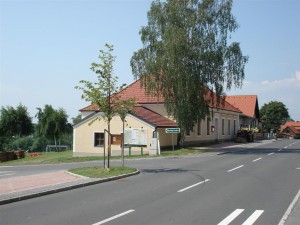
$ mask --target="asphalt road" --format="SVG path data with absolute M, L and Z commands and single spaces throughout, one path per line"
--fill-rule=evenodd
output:
M 300 140 L 283 140 L 254 148 L 240 149 L 229 154 L 211 156 L 207 155 L 164 159 L 141 160 L 127 161 L 128 166 L 132 166 L 141 169 L 140 175 L 115 181 L 59 193 L 42 197 L 0 206 L 0 225 L 12 224 L 33 225 L 72 225 L 128 224 L 132 225 L 151 224 L 163 225 L 167 224 L 178 225 L 200 224 L 207 225 L 246 224 L 244 225 L 256 224 L 269 225 L 278 224 L 299 190 L 300 184 Z

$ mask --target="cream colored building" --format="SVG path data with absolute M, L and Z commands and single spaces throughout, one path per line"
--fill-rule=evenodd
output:
M 151 139 L 159 134 L 159 144 L 161 148 L 165 148 L 177 145 L 178 135 L 173 133 L 173 143 L 172 140 L 172 134 L 166 132 L 166 128 L 177 128 L 176 122 L 168 118 L 167 112 L 164 106 L 163 96 L 159 98 L 155 97 L 147 96 L 144 88 L 142 88 L 139 79 L 133 83 L 118 93 L 121 99 L 135 98 L 137 105 L 132 113 L 127 116 L 125 124 L 125 155 L 148 154 L 151 147 Z M 239 119 L 240 111 L 225 101 L 221 106 L 210 105 L 210 116 L 202 120 L 195 124 L 194 129 L 185 134 L 185 138 L 184 145 L 193 145 L 208 142 L 233 140 L 236 135 L 237 130 L 239 126 Z M 101 118 L 101 113 L 96 105 L 91 105 L 80 110 L 82 114 L 82 120 L 74 126 L 73 134 L 73 156 L 103 155 L 105 149 L 106 153 L 109 135 L 106 130 L 107 126 L 106 122 L 102 119 L 91 122 L 98 118 Z M 122 129 L 123 125 L 121 119 L 116 115 L 111 122 L 111 141 L 112 145 L 111 152 L 112 155 L 121 155 L 122 133 Z

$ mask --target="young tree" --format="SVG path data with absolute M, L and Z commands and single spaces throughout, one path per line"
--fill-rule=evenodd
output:
M 97 81 L 93 82 L 84 80 L 79 81 L 84 87 L 76 86 L 75 88 L 83 91 L 82 98 L 89 102 L 97 105 L 102 113 L 102 117 L 96 118 L 93 122 L 102 118 L 107 124 L 108 129 L 107 130 L 110 136 L 110 123 L 113 117 L 117 115 L 118 109 L 120 105 L 120 99 L 116 93 L 122 88 L 118 88 L 117 85 L 118 77 L 114 75 L 113 66 L 116 57 L 112 55 L 113 47 L 112 45 L 104 44 L 108 51 L 100 50 L 100 53 L 98 57 L 100 59 L 100 63 L 92 63 L 91 69 L 97 76 Z M 107 167 L 110 168 L 111 143 L 111 140 L 112 139 L 108 138 L 108 152 Z M 104 151 L 104 168 L 105 166 L 105 148 Z
M 281 102 L 275 101 L 271 101 L 271 102 L 264 104 L 260 110 L 260 115 L 264 123 L 265 128 L 270 132 L 271 129 L 275 130 L 279 130 L 281 125 L 286 124 L 284 123 L 290 120 L 291 120 L 288 110 L 285 105 Z
M 148 13 L 148 25 L 142 28 L 140 32 L 143 48 L 134 53 L 131 59 L 131 65 L 134 76 L 142 79 L 144 85 L 149 93 L 157 93 L 163 96 L 165 100 L 165 105 L 169 115 L 175 119 L 182 132 L 182 138 L 186 130 L 191 130 L 198 119 L 203 119 L 209 112 L 209 102 L 216 102 L 219 104 L 225 88 L 229 90 L 232 86 L 241 87 L 244 76 L 244 67 L 249 57 L 243 56 L 239 44 L 235 42 L 228 44 L 230 38 L 230 34 L 238 28 L 238 24 L 231 12 L 232 8 L 232 0 L 167 0 L 162 2 L 158 0 L 152 3 L 150 11 Z M 213 92 L 209 92 L 209 88 L 216 93 L 217 98 L 214 97 Z M 208 92 L 210 97 L 207 98 Z

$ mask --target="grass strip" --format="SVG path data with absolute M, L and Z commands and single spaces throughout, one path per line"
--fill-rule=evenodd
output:
M 86 167 L 70 169 L 69 172 L 83 176 L 91 178 L 104 178 L 122 175 L 132 173 L 137 171 L 137 169 L 128 167 L 110 167 L 109 170 L 105 168 L 97 166 L 93 166 L 95 167 Z
M 26 156 L 25 158 L 0 163 L 0 166 L 4 166 L 25 165 L 31 165 L 50 164 L 67 163 L 71 163 L 91 161 L 99 161 L 103 160 L 103 157 L 99 156 L 76 157 L 73 157 L 73 152 L 71 151 L 65 151 L 61 152 L 42 152 L 42 155 L 37 156 L 33 157 Z M 173 150 L 165 150 L 161 151 L 161 157 L 168 156 L 176 156 L 193 154 L 197 154 L 202 153 L 207 151 L 204 149 L 199 150 L 195 149 L 182 148 L 182 149 L 171 151 Z M 143 155 L 144 156 L 138 155 L 127 156 L 124 158 L 128 159 L 137 158 L 147 158 L 151 157 L 147 154 Z M 120 156 L 114 156 L 110 158 L 113 159 L 120 159 Z

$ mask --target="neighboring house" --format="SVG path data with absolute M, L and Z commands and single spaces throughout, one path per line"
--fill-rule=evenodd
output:
M 300 123 L 299 121 L 297 122 L 287 122 L 283 125 L 280 127 L 280 131 L 282 135 L 283 135 L 287 138 L 294 138 L 296 134 L 297 135 L 300 135 Z
M 226 96 L 226 101 L 241 111 L 243 112 L 240 116 L 240 128 L 246 128 L 250 129 L 259 126 L 259 121 L 260 117 L 259 112 L 258 99 L 256 95 L 239 95 L 235 96 Z
M 177 128 L 176 122 L 170 118 L 164 105 L 164 99 L 162 96 L 158 97 L 148 96 L 145 90 L 141 85 L 140 80 L 137 80 L 122 90 L 117 94 L 120 99 L 124 99 L 134 98 L 137 104 L 133 112 L 127 115 L 125 126 L 125 145 L 131 143 L 131 154 L 135 154 L 148 153 L 150 148 L 151 139 L 159 132 L 159 140 L 161 148 L 177 145 L 178 135 L 174 134 L 172 143 L 172 134 L 166 133 L 165 128 Z M 189 145 L 204 142 L 213 142 L 217 140 L 224 141 L 234 139 L 239 125 L 239 116 L 242 112 L 224 100 L 220 105 L 210 103 L 210 115 L 203 120 L 197 122 L 193 130 L 186 133 L 184 145 Z M 73 148 L 74 156 L 102 155 L 107 142 L 108 136 L 106 130 L 107 126 L 104 120 L 97 120 L 91 124 L 89 123 L 102 114 L 96 105 L 90 105 L 80 110 L 82 114 L 82 120 L 74 126 L 74 144 Z M 122 121 L 117 115 L 111 120 L 111 127 L 112 155 L 120 155 L 122 135 Z M 125 152 L 127 155 L 129 151 L 128 145 Z

